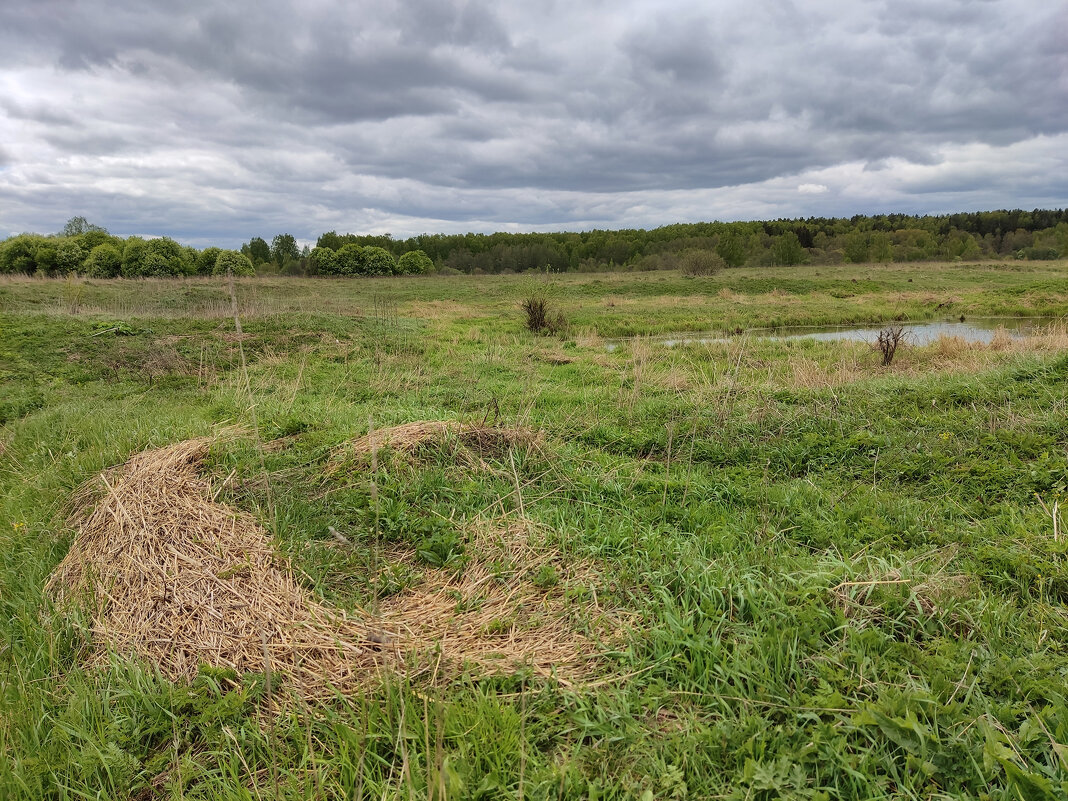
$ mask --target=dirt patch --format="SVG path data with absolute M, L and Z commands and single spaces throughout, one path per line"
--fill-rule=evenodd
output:
M 555 548 L 535 546 L 529 525 L 486 529 L 471 537 L 465 570 L 428 569 L 419 585 L 387 600 L 377 614 L 362 613 L 356 618 L 320 603 L 298 582 L 291 564 L 275 552 L 266 533 L 251 516 L 215 502 L 210 483 L 197 470 L 213 441 L 198 439 L 138 454 L 80 494 L 76 539 L 46 587 L 62 610 L 83 605 L 90 621 L 91 664 L 106 665 L 112 652 L 145 660 L 173 681 L 191 680 L 202 666 L 284 675 L 286 685 L 302 698 L 324 697 L 374 680 L 386 671 L 443 677 L 471 664 L 488 674 L 524 665 L 542 675 L 574 680 L 582 676 L 599 651 L 588 620 L 579 625 L 585 606 L 572 596 L 575 586 L 588 586 L 597 612 L 594 574 L 588 566 L 567 563 Z M 393 561 L 413 559 L 413 554 L 393 554 Z

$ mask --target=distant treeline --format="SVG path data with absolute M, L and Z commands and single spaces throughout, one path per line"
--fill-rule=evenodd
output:
M 96 277 L 271 273 L 275 274 L 356 276 L 422 273 L 503 273 L 535 270 L 578 271 L 675 269 L 683 266 L 697 254 L 726 267 L 773 265 L 900 262 L 948 260 L 1068 258 L 1068 209 L 1031 211 L 1007 210 L 932 216 L 886 215 L 725 223 L 719 222 L 676 224 L 653 229 L 598 230 L 557 233 L 425 234 L 405 239 L 382 235 L 323 233 L 313 248 L 300 248 L 292 234 L 277 234 L 270 243 L 256 236 L 236 251 L 210 247 L 200 251 L 166 238 L 117 237 L 79 217 L 72 218 L 58 235 L 22 234 L 0 242 L 0 273 L 59 275 L 78 273 Z
M 348 244 L 381 248 L 396 255 L 415 250 L 426 253 L 437 270 L 482 273 L 518 272 L 549 267 L 552 271 L 644 270 L 667 269 L 679 266 L 681 254 L 695 250 L 712 251 L 729 267 L 851 262 L 857 263 L 999 258 L 1036 259 L 1068 258 L 1068 209 L 1056 210 L 1009 210 L 933 216 L 884 215 L 726 223 L 718 222 L 676 224 L 653 229 L 598 230 L 562 233 L 424 234 L 406 239 L 328 232 L 319 237 L 317 245 L 335 252 Z

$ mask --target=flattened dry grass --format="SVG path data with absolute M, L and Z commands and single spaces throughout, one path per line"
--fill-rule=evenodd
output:
M 278 557 L 256 520 L 213 501 L 208 482 L 196 472 L 212 441 L 204 437 L 135 455 L 124 467 L 101 476 L 106 493 L 96 505 L 76 514 L 78 533 L 70 551 L 52 575 L 47 587 L 61 607 L 68 602 L 86 601 L 91 614 L 92 664 L 106 664 L 111 651 L 146 660 L 172 681 L 191 680 L 202 665 L 244 672 L 284 672 L 300 695 L 308 697 L 351 685 L 383 661 L 373 648 L 373 632 L 363 623 L 352 621 L 316 602 L 296 579 L 290 565 Z
M 91 665 L 106 665 L 112 652 L 148 661 L 173 681 L 192 681 L 202 666 L 283 675 L 297 695 L 308 700 L 376 680 L 384 669 L 415 675 L 447 676 L 471 664 L 484 674 L 527 666 L 539 675 L 578 680 L 597 656 L 596 638 L 585 635 L 580 605 L 571 603 L 567 590 L 575 582 L 588 587 L 596 576 L 587 564 L 566 564 L 556 549 L 534 546 L 528 523 L 481 529 L 468 546 L 473 557 L 462 573 L 444 569 L 427 570 L 421 584 L 388 600 L 375 615 L 360 610 L 355 619 L 316 600 L 298 581 L 291 565 L 277 554 L 265 532 L 251 516 L 215 502 L 209 482 L 197 471 L 213 440 L 200 438 L 137 454 L 126 465 L 100 476 L 105 493 L 95 505 L 87 501 L 73 519 L 79 529 L 74 543 L 46 587 L 62 609 L 84 602 L 91 618 Z M 393 434 L 399 442 L 414 443 L 423 435 L 460 429 L 415 424 Z M 464 431 L 476 445 L 492 439 L 484 428 Z M 491 445 L 512 440 L 498 431 Z M 399 553 L 392 558 L 409 561 L 415 554 Z
M 376 611 L 382 625 L 416 652 L 439 655 L 444 666 L 472 665 L 490 674 L 522 665 L 543 676 L 553 676 L 565 683 L 582 678 L 595 658 L 594 640 L 615 640 L 628 623 L 618 610 L 600 607 L 595 589 L 601 578 L 590 563 L 564 559 L 557 549 L 539 542 L 536 529 L 529 521 L 515 521 L 507 525 L 480 526 L 473 531 L 467 544 L 467 552 L 475 555 L 460 573 L 447 567 L 425 569 L 422 582 L 407 592 L 385 600 Z M 414 563 L 414 552 L 396 553 L 389 561 Z M 589 601 L 573 599 L 573 593 Z
M 360 460 L 382 451 L 409 457 L 426 447 L 455 445 L 458 454 L 469 460 L 479 460 L 484 457 L 505 454 L 510 448 L 535 446 L 541 443 L 541 435 L 533 430 L 518 426 L 505 427 L 445 420 L 423 420 L 369 431 L 366 435 L 346 443 L 336 451 L 327 469 L 328 473 L 338 472 L 352 459 Z

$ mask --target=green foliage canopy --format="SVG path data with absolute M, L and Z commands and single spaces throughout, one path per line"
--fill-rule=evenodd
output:
M 266 263 L 271 261 L 271 251 L 270 247 L 266 241 L 260 237 L 253 237 L 241 250 L 251 261 L 255 265 Z
M 397 272 L 401 274 L 423 274 L 431 272 L 434 266 L 433 262 L 427 254 L 421 250 L 406 251 L 398 260 L 397 265 Z
M 285 233 L 276 235 L 273 239 L 270 252 L 271 258 L 280 269 L 284 268 L 288 262 L 296 260 L 300 258 L 300 250 L 293 235 Z
M 392 254 L 384 248 L 372 246 L 363 249 L 362 273 L 368 275 L 382 276 L 394 274 L 397 270 L 397 264 Z
M 215 246 L 206 248 L 198 254 L 194 262 L 195 268 L 196 275 L 212 275 L 218 257 L 222 252 L 221 248 Z
M 338 274 L 337 256 L 333 249 L 326 247 L 317 246 L 310 251 L 309 258 L 311 266 L 313 272 L 324 275 L 334 275 Z
M 336 274 L 346 276 L 352 276 L 364 274 L 364 248 L 354 243 L 349 243 L 342 246 L 336 253 L 335 262 Z
M 254 266 L 249 258 L 240 252 L 231 250 L 221 250 L 218 255 L 212 273 L 216 275 L 255 276 Z
M 94 278 L 113 278 L 120 275 L 122 263 L 122 253 L 114 244 L 99 244 L 91 250 L 84 264 L 84 268 L 87 275 Z

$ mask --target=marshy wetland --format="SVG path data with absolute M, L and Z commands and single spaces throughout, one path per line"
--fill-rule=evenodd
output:
M 673 272 L 356 279 L 245 278 L 231 290 L 224 278 L 121 280 L 0 278 L 0 798 L 791 798 L 1057 799 L 1068 795 L 1068 543 L 1062 510 L 1068 479 L 1068 262 L 737 268 L 694 279 Z M 865 338 L 786 335 L 959 321 L 997 320 L 979 342 L 954 328 L 904 341 L 888 367 Z M 525 330 L 521 302 L 540 297 L 561 320 L 550 336 Z

